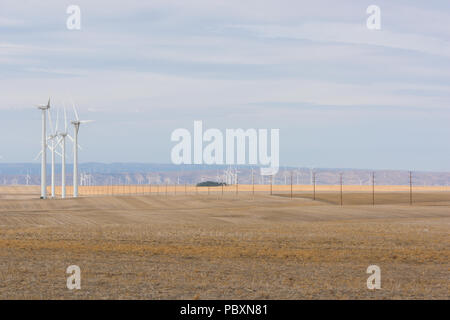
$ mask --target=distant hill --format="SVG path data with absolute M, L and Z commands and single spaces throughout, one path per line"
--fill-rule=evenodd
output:
M 135 163 L 81 163 L 79 167 L 80 177 L 80 184 L 85 185 L 132 184 L 177 184 L 195 184 L 209 181 L 221 183 L 234 184 L 237 170 L 239 184 L 252 184 L 252 168 L 248 166 L 241 166 L 233 167 L 225 166 L 157 164 Z M 36 185 L 40 183 L 40 163 L 0 163 L 0 185 L 24 184 Z M 315 168 L 316 184 L 339 184 L 339 174 L 342 173 L 344 184 L 351 185 L 368 185 L 372 183 L 372 170 Z M 312 184 L 312 170 L 307 168 L 282 167 L 273 179 L 273 184 L 290 184 L 291 174 L 293 184 Z M 375 183 L 379 185 L 409 185 L 409 171 L 393 170 L 375 170 Z M 450 172 L 413 172 L 413 185 L 445 186 L 450 184 Z M 258 167 L 253 169 L 253 180 L 255 184 L 270 184 L 269 176 L 260 176 Z M 72 184 L 72 165 L 67 164 L 67 184 Z M 56 164 L 56 180 L 58 184 L 61 180 L 60 174 L 61 170 L 60 164 Z M 46 173 L 50 179 L 50 164 Z

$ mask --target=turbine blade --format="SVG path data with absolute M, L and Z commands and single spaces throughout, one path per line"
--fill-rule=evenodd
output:
M 65 104 L 63 104 L 64 106 L 64 125 L 65 125 L 64 129 L 64 133 L 67 133 L 67 119 L 66 108 Z
M 41 156 L 42 152 L 42 150 L 41 150 L 34 159 L 35 160 L 36 160 Z
M 56 146 L 57 146 L 62 142 L 63 138 L 64 137 L 60 137 L 58 141 L 56 142 Z
M 53 138 L 51 140 L 51 144 L 48 144 L 49 149 L 54 150 L 52 149 L 56 148 L 57 144 L 55 143 L 56 137 L 57 136 L 53 136 Z
M 67 135 L 68 138 L 73 142 L 74 142 L 74 139 L 69 135 Z M 78 149 L 82 150 L 81 146 L 78 144 Z
M 48 112 L 48 118 L 49 120 L 51 133 L 54 134 L 54 129 L 51 117 L 51 113 L 49 109 Z
M 73 102 L 72 100 L 72 104 L 73 110 L 75 114 L 76 120 L 79 121 L 79 119 L 77 111 Z
M 96 120 L 81 120 L 80 123 L 88 123 L 93 122 Z
M 56 115 L 56 120 L 55 131 L 55 135 L 58 131 L 58 127 L 59 117 L 59 108 L 57 108 L 56 111 L 57 112 Z

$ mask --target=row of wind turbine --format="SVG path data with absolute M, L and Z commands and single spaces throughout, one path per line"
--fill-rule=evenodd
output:
M 47 147 L 51 152 L 51 197 L 55 197 L 55 154 L 61 156 L 61 167 L 62 171 L 61 176 L 61 197 L 66 198 L 66 136 L 73 142 L 74 167 L 73 176 L 73 197 L 78 197 L 78 149 L 81 149 L 78 143 L 78 135 L 80 124 L 94 121 L 92 120 L 80 120 L 74 104 L 72 103 L 75 119 L 71 123 L 74 127 L 74 138 L 68 132 L 68 127 L 67 114 L 65 105 L 63 106 L 64 110 L 64 131 L 58 131 L 59 116 L 59 112 L 57 108 L 56 122 L 54 126 L 53 124 L 50 111 L 50 97 L 46 105 L 40 105 L 36 106 L 42 111 L 42 133 L 41 150 L 37 157 L 41 156 L 41 199 L 47 199 L 46 165 L 47 161 L 46 156 Z M 50 134 L 47 138 L 46 119 L 47 115 L 50 126 Z M 57 152 L 57 147 L 61 147 L 61 153 Z

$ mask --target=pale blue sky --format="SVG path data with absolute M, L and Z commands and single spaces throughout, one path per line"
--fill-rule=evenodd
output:
M 80 162 L 97 161 L 170 162 L 170 133 L 179 126 L 192 130 L 193 120 L 203 120 L 205 128 L 280 128 L 280 160 L 282 165 L 314 165 L 321 167 L 433 170 L 450 170 L 450 5 L 448 1 L 359 1 L 260 1 L 211 0 L 179 1 L 164 0 L 150 1 L 21 1 L 1 0 L 0 8 L 0 162 L 30 162 L 39 150 L 40 114 L 32 105 L 45 102 L 50 94 L 54 98 L 55 106 L 61 106 L 61 100 L 73 97 L 83 118 L 97 121 L 80 129 Z M 75 3 L 81 7 L 81 31 L 66 30 L 66 7 Z M 371 31 L 366 28 L 366 9 L 371 3 L 381 7 L 381 31 Z

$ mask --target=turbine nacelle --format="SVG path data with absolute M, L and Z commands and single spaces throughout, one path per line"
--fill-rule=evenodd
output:
M 41 104 L 39 105 L 35 105 L 39 108 L 38 109 L 42 110 L 46 110 L 50 108 L 50 99 L 49 97 L 48 103 L 45 105 Z
M 72 120 L 71 122 L 74 126 L 78 127 L 81 125 L 79 124 L 92 122 L 95 120 L 80 120 L 78 114 L 78 113 L 75 107 L 74 103 L 72 103 L 72 105 L 76 120 Z
M 71 121 L 72 124 L 75 125 L 79 126 L 80 124 L 94 122 L 94 120 L 79 120 L 75 121 Z

